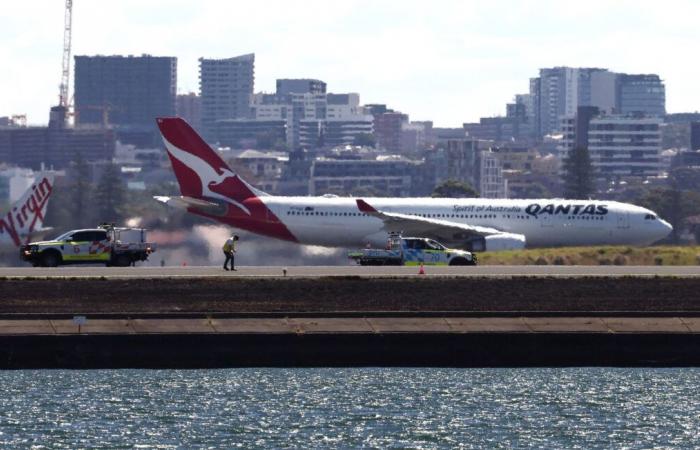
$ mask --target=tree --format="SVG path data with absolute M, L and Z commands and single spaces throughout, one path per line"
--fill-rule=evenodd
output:
M 690 216 L 700 214 L 700 194 L 692 191 L 683 191 L 677 188 L 676 183 L 672 183 L 670 188 L 656 188 L 649 190 L 647 194 L 639 200 L 639 204 L 657 213 L 662 219 L 666 220 L 674 227 L 670 238 L 673 243 L 679 243 L 680 235 L 682 231 L 684 219 Z
M 564 194 L 565 198 L 574 199 L 588 199 L 594 191 L 593 170 L 589 152 L 586 147 L 576 147 L 563 162 L 564 172 Z
M 88 226 L 92 223 L 92 218 L 88 211 L 93 211 L 88 206 L 90 202 L 90 195 L 92 191 L 92 186 L 90 178 L 90 170 L 81 153 L 78 153 L 75 158 L 73 172 L 75 176 L 70 188 L 72 204 L 72 227 Z
M 361 133 L 354 136 L 353 145 L 358 146 L 374 147 L 376 143 L 376 140 L 373 134 L 369 133 Z
M 95 196 L 96 208 L 99 214 L 99 222 L 119 222 L 123 219 L 122 214 L 124 204 L 125 190 L 119 174 L 118 168 L 115 164 L 111 163 L 105 167 L 101 178 L 96 189 Z
M 470 185 L 467 183 L 460 182 L 456 180 L 449 179 L 436 186 L 432 193 L 432 197 L 439 198 L 462 198 L 479 197 L 479 193 Z
M 526 199 L 536 199 L 551 198 L 552 196 L 551 192 L 541 183 L 537 182 L 529 183 L 527 187 L 523 189 L 522 193 L 522 197 Z

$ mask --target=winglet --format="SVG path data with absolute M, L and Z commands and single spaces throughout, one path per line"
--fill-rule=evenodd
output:
M 362 199 L 356 199 L 356 202 L 359 210 L 364 213 L 377 213 L 378 211 L 373 207 Z

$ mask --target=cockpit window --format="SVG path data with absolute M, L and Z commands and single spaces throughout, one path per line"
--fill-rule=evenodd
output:
M 648 214 L 645 216 L 645 220 L 656 220 L 656 216 L 652 214 Z

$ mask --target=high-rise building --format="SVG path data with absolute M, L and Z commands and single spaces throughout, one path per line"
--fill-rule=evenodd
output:
M 613 72 L 600 68 L 583 68 L 556 67 L 540 69 L 540 77 L 531 79 L 529 98 L 521 99 L 523 104 L 533 109 L 531 114 L 528 110 L 527 115 L 533 117 L 534 131 L 540 137 L 557 131 L 562 117 L 574 117 L 579 106 L 592 106 L 607 114 L 642 114 L 661 117 L 665 114 L 665 87 L 658 75 L 633 75 Z
M 390 152 L 397 153 L 401 153 L 401 137 L 402 125 L 408 121 L 408 115 L 397 112 L 388 112 L 374 116 L 374 129 L 376 140 L 378 145 Z
M 292 93 L 301 94 L 305 93 L 318 94 L 326 94 L 326 83 L 320 80 L 312 79 L 278 79 L 276 82 L 276 95 L 281 96 L 287 95 Z
M 75 56 L 75 125 L 89 124 L 115 127 L 118 135 L 134 131 L 156 135 L 155 117 L 170 116 L 175 115 L 177 75 L 177 57 L 140 56 Z
M 617 112 L 621 114 L 627 114 L 642 113 L 651 116 L 661 117 L 665 115 L 665 86 L 659 76 L 654 74 L 643 75 L 618 74 L 617 83 Z
M 503 176 L 502 164 L 496 153 L 490 150 L 479 152 L 479 192 L 481 197 L 486 198 L 507 198 L 507 182 Z
M 574 116 L 578 106 L 597 106 L 603 109 L 607 109 L 614 104 L 614 80 L 606 69 L 594 68 L 582 68 L 556 67 L 540 69 L 539 85 L 537 89 L 539 97 L 538 107 L 539 113 L 539 131 L 541 135 L 550 134 L 558 130 L 561 116 Z
M 598 178 L 610 180 L 632 177 L 648 178 L 660 175 L 663 166 L 660 159 L 661 149 L 661 129 L 662 119 L 653 117 L 595 114 L 594 108 L 579 108 L 579 116 L 561 121 L 566 128 L 560 149 L 560 157 L 563 161 L 575 146 L 588 148 L 592 164 Z
M 695 151 L 700 150 L 700 122 L 690 122 L 690 150 Z
M 244 119 L 250 117 L 250 104 L 254 89 L 254 53 L 225 59 L 199 59 L 200 92 L 202 105 L 202 131 L 206 139 L 215 139 L 216 121 L 227 119 Z
M 187 94 L 176 95 L 176 115 L 186 120 L 191 126 L 197 130 L 201 128 L 201 97 L 195 93 L 191 92 Z

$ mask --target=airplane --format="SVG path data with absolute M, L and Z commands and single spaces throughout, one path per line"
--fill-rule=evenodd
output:
M 673 228 L 652 211 L 635 205 L 611 201 L 543 199 L 435 198 L 354 198 L 331 195 L 315 196 L 273 196 L 256 189 L 232 171 L 217 153 L 180 117 L 156 119 L 182 195 L 178 196 L 154 196 L 156 200 L 232 227 L 265 236 L 303 244 L 333 247 L 383 246 L 391 232 L 434 239 L 446 245 L 473 251 L 491 251 L 541 247 L 607 245 L 649 245 L 667 236 Z
M 22 245 L 27 243 L 34 237 L 51 230 L 51 228 L 42 228 L 48 204 L 54 185 L 54 175 L 50 173 L 41 173 L 35 181 L 11 207 L 6 213 L 0 216 L 0 246 L 4 248 L 13 247 L 18 249 Z

